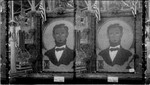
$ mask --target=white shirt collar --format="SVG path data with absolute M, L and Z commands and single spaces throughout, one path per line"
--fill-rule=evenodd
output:
M 57 48 L 66 48 L 66 45 L 65 45 L 58 47 L 59 46 L 55 46 L 55 50 Z
M 110 48 L 108 49 L 115 48 L 120 48 L 120 45 L 118 45 L 114 47 L 110 46 Z

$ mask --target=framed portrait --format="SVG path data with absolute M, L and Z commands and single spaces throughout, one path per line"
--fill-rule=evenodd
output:
M 72 17 L 62 17 L 60 18 L 49 18 L 49 20 L 46 26 L 44 27 L 43 32 L 42 38 L 43 42 L 43 46 L 42 50 L 43 56 L 42 65 L 43 71 L 50 72 L 73 72 L 74 70 L 74 38 L 74 22 L 73 24 L 74 18 Z
M 134 48 L 133 44 L 134 38 L 134 31 L 132 26 L 127 22 L 123 19 L 113 18 L 108 18 L 110 19 L 106 19 L 97 29 L 97 34 L 96 41 L 97 47 L 96 45 L 97 62 L 96 60 L 97 66 L 97 71 L 102 72 L 134 72 L 134 61 L 133 57 L 134 53 Z

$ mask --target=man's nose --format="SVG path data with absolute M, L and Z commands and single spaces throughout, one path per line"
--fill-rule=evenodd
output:
M 62 36 L 62 33 L 59 33 L 58 36 Z
M 65 37 L 61 34 L 59 34 L 58 37 L 60 38 Z
M 115 37 L 115 34 L 111 34 L 111 37 Z
M 115 33 L 111 35 L 115 36 L 114 37 L 118 35 Z

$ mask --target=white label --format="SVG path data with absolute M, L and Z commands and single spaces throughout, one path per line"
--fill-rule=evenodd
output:
M 54 76 L 54 82 L 64 82 L 64 79 L 66 79 L 62 76 Z
M 149 53 L 148 58 L 150 58 L 150 54 Z
M 128 72 L 134 72 L 135 71 L 134 68 L 132 68 L 128 70 L 130 71 Z
M 107 77 L 107 81 L 110 82 L 118 82 L 118 77 Z

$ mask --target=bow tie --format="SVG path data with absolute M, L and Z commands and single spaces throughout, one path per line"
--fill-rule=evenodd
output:
M 113 51 L 115 51 L 119 49 L 120 48 L 111 48 L 108 50 Z
M 57 48 L 54 50 L 58 51 L 61 51 L 65 49 L 64 47 L 62 48 Z

